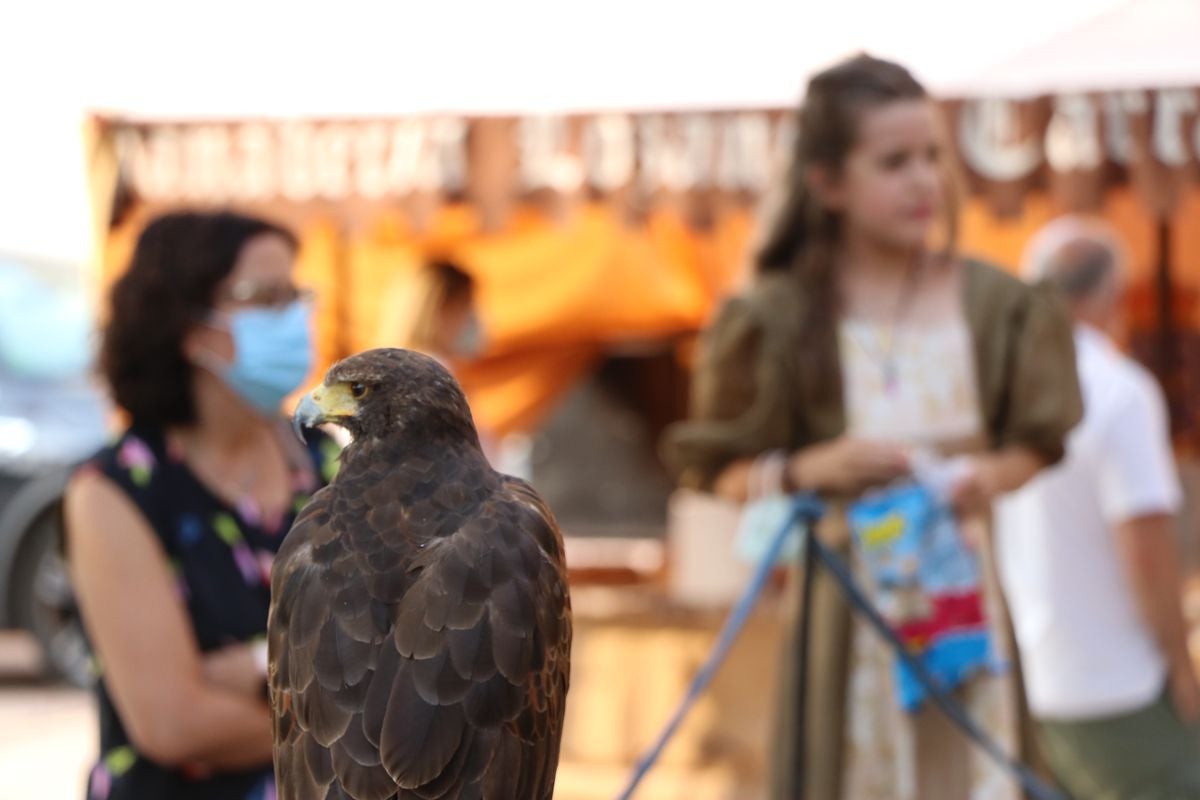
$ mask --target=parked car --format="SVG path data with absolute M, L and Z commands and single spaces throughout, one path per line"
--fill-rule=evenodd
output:
M 90 334 L 93 318 L 77 272 L 60 266 L 0 259 L 0 627 L 28 629 L 40 644 L 46 672 L 81 685 L 90 681 L 90 655 L 62 557 L 61 496 L 72 468 L 104 443 L 109 412 L 105 398 L 92 381 Z

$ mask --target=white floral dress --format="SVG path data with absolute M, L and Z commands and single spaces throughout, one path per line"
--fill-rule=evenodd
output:
M 841 323 L 840 336 L 848 428 L 852 435 L 949 453 L 982 449 L 983 431 L 970 332 L 962 319 L 925 326 L 900 326 L 891 336 L 887 327 L 849 318 Z M 928 703 L 914 715 L 901 710 L 893 692 L 893 656 L 889 648 L 862 621 L 854 621 L 848 685 L 843 800 L 1016 800 L 1021 796 L 1015 784 Z M 959 690 L 959 698 L 973 718 L 1013 753 L 1016 749 L 1018 724 L 1016 683 L 1011 674 L 979 674 Z M 994 580 L 986 582 L 985 601 L 997 648 L 1004 649 L 1003 612 Z M 964 520 L 963 531 L 975 531 L 979 541 L 987 541 L 982 520 Z M 991 562 L 987 546 L 978 550 L 984 562 Z

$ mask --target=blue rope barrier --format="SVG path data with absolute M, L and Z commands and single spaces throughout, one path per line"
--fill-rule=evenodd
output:
M 739 636 L 768 581 L 790 532 L 802 518 L 809 523 L 823 515 L 823 505 L 813 496 L 798 496 L 785 523 L 772 538 L 763 557 L 757 565 L 748 584 L 732 609 L 708 657 L 693 679 L 686 693 L 655 742 L 639 760 L 619 800 L 630 800 L 639 785 L 654 765 L 697 699 L 703 694 Z
M 909 649 L 857 584 L 845 563 L 816 537 L 812 537 L 810 556 L 821 562 L 835 578 L 854 610 L 863 615 L 872 628 L 884 639 L 897 656 L 914 675 L 938 708 L 957 728 L 1019 783 L 1032 800 L 1067 800 L 1063 795 L 1046 784 L 1026 766 L 1010 756 L 986 731 L 979 727 L 939 681 Z
M 652 746 L 641 757 L 618 800 L 629 800 L 656 762 L 696 701 L 707 688 L 740 634 L 765 587 L 789 534 L 797 523 L 803 521 L 807 527 L 804 537 L 806 548 L 804 554 L 806 584 L 810 585 L 815 562 L 820 561 L 831 573 L 841 587 L 850 603 L 886 641 L 922 684 L 937 706 L 953 724 L 1019 782 L 1030 797 L 1036 800 L 1066 800 L 1062 794 L 1048 786 L 1024 765 L 1009 756 L 986 732 L 981 729 L 911 653 L 857 585 L 844 563 L 812 534 L 812 526 L 824 513 L 824 505 L 814 495 L 798 495 L 785 522 L 770 541 L 747 586 L 733 607 L 708 657 L 693 679 L 687 691 Z M 806 651 L 806 638 L 802 629 L 800 646 Z M 802 610 L 802 622 L 807 615 L 807 608 Z

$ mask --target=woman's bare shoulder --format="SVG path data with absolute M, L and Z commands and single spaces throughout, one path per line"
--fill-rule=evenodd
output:
M 65 542 L 68 555 L 74 548 L 96 544 L 107 547 L 137 545 L 140 541 L 152 546 L 156 539 L 147 520 L 128 495 L 113 479 L 96 469 L 82 468 L 70 478 L 63 496 L 63 510 L 65 521 Z

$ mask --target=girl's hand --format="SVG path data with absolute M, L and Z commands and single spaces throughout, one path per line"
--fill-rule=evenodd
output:
M 949 501 L 960 514 L 970 514 L 987 509 L 998 493 L 989 464 L 985 457 L 975 457 L 967 462 L 961 474 L 950 487 Z
M 993 501 L 1004 494 L 1017 490 L 1036 475 L 1046 465 L 1042 457 L 1024 446 L 1012 446 L 1000 450 L 968 458 L 962 475 L 952 484 L 949 497 L 952 504 L 961 512 L 975 512 L 986 511 Z
M 886 484 L 910 473 L 909 458 L 902 448 L 892 444 L 844 436 L 832 441 L 807 448 L 794 454 L 788 463 L 788 474 L 792 485 L 799 488 L 851 493 Z

